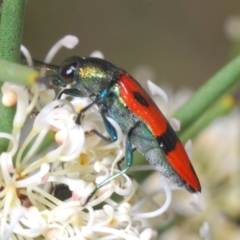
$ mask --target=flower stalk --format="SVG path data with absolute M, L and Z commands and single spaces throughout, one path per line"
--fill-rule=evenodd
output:
M 178 136 L 180 137 L 182 142 L 185 143 L 190 139 L 192 139 L 197 136 L 198 133 L 210 124 L 213 120 L 218 118 L 229 113 L 236 106 L 237 100 L 233 94 L 227 94 L 222 97 L 212 106 L 203 114 L 200 116 L 198 120 L 197 120 L 180 135 Z
M 18 62 L 20 54 L 20 46 L 22 39 L 22 34 L 23 22 L 24 16 L 25 0 L 4 0 L 3 2 L 1 19 L 0 32 L 0 59 L 1 59 L 13 62 Z M 12 130 L 12 124 L 15 112 L 15 107 L 10 107 L 6 108 L 0 100 L 0 109 L 2 122 L 1 120 L 0 124 L 0 128 L 2 132 L 10 133 Z M 5 151 L 8 145 L 8 141 L 4 140 L 0 142 L 0 152 Z M 2 99 L 2 92 L 0 92 L 0 99 Z M 0 83 L 0 87 L 2 87 L 2 83 Z
M 19 84 L 26 85 L 33 85 L 37 80 L 40 75 L 37 71 L 32 68 L 31 68 L 14 63 L 5 60 L 1 60 L 0 58 L 0 67 L 1 65 L 0 72 L 0 82 L 4 81 L 5 82 L 13 82 Z
M 181 121 L 181 130 L 178 135 L 180 135 L 196 121 L 197 121 L 199 117 L 223 95 L 239 80 L 240 74 L 240 56 L 239 56 L 233 60 L 225 66 L 205 83 L 202 87 L 198 89 L 196 93 L 191 97 L 187 103 L 183 106 L 174 114 L 174 118 L 175 118 Z
M 22 39 L 22 34 L 23 22 L 24 16 L 25 0 L 4 0 L 3 2 L 2 11 L 0 31 L 0 45 L 1 43 L 0 52 L 0 58 L 6 60 L 13 62 L 17 62 L 19 61 L 20 51 L 20 47 Z

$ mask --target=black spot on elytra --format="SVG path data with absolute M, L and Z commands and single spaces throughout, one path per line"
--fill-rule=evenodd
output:
M 157 137 L 158 142 L 160 147 L 164 152 L 166 155 L 170 152 L 174 150 L 176 145 L 177 141 L 179 141 L 174 131 L 170 125 L 168 123 L 166 131 L 162 135 Z
M 137 91 L 133 91 L 133 93 L 135 100 L 136 100 L 142 105 L 146 107 L 150 106 L 149 105 L 145 98 L 138 92 Z

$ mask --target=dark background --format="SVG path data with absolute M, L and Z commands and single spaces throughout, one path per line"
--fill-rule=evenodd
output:
M 26 6 L 26 11 L 23 38 L 23 43 L 30 51 L 34 58 L 42 61 L 50 47 L 59 39 L 68 33 L 80 37 L 80 44 L 73 50 L 61 50 L 54 60 L 54 64 L 60 64 L 65 58 L 75 55 L 86 56 L 96 49 L 101 50 L 107 60 L 124 69 L 135 76 L 136 68 L 143 65 L 151 69 L 137 77 L 140 81 L 150 78 L 156 82 L 167 83 L 176 89 L 187 86 L 197 88 L 227 62 L 230 42 L 224 34 L 223 27 L 226 19 L 233 14 L 238 14 L 240 9 L 240 1 L 218 0 L 149 0 L 145 1 L 139 0 L 98 0 L 50 0 L 46 1 L 40 0 L 28 0 Z

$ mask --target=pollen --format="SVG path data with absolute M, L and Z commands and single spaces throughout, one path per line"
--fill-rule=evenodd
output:
M 79 158 L 79 163 L 82 165 L 86 165 L 88 161 L 88 157 L 87 154 L 83 153 L 82 153 Z
M 76 112 L 80 112 L 83 108 L 81 105 L 77 105 L 76 107 L 75 105 L 75 110 Z
M 115 225 L 116 224 L 116 220 L 117 219 L 113 218 L 109 221 L 108 225 L 111 226 Z
M 31 84 L 31 85 L 36 83 L 38 78 L 40 77 L 40 74 L 38 72 L 34 71 L 33 73 L 28 76 L 28 83 Z
M 135 200 L 133 198 L 129 200 L 128 203 L 133 206 L 135 204 Z
M 109 155 L 113 157 L 115 156 L 115 152 L 113 151 L 109 151 Z

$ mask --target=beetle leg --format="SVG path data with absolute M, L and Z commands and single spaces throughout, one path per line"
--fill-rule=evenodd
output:
M 104 123 L 106 129 L 110 136 L 110 138 L 108 137 L 106 137 L 97 131 L 98 130 L 93 129 L 89 131 L 85 132 L 85 133 L 90 134 L 88 133 L 93 133 L 100 137 L 101 138 L 105 141 L 109 142 L 113 142 L 117 140 L 117 134 L 115 128 L 113 126 L 108 120 L 105 116 L 105 115 L 101 113 Z
M 81 123 L 82 114 L 85 112 L 95 104 L 96 104 L 107 96 L 110 91 L 105 90 L 100 94 L 101 95 L 97 98 L 91 103 L 85 107 L 79 112 L 75 122 L 76 122 L 77 125 L 80 125 Z
M 132 147 L 132 145 L 130 141 L 129 137 L 127 137 L 126 142 L 125 158 L 124 156 L 117 164 L 120 171 L 120 172 L 117 173 L 108 178 L 102 182 L 98 185 L 97 186 L 93 193 L 91 193 L 88 199 L 88 201 L 90 200 L 93 195 L 94 195 L 96 191 L 109 182 L 114 179 L 123 174 L 127 172 L 132 165 L 133 155 L 133 153 L 136 149 Z M 122 170 L 120 166 L 124 159 L 126 160 L 126 167 Z
M 106 117 L 103 113 L 101 113 L 104 123 L 106 129 L 110 136 L 110 139 L 112 142 L 117 140 L 117 136 L 116 129 L 114 127 Z
M 117 177 L 122 175 L 123 174 L 127 172 L 132 165 L 133 155 L 133 153 L 136 149 L 132 147 L 132 145 L 130 139 L 131 134 L 134 129 L 138 126 L 140 122 L 137 122 L 129 131 L 127 135 L 126 142 L 125 158 L 124 158 L 123 158 L 117 163 L 118 167 L 121 171 L 108 178 L 99 184 L 98 184 L 96 188 L 89 196 L 84 204 L 85 206 L 88 202 L 93 196 L 96 192 L 96 191 L 109 182 Z M 126 160 L 126 166 L 122 171 L 120 165 L 124 159 Z
M 94 105 L 97 101 L 95 101 L 91 103 L 82 109 L 81 110 L 78 114 L 76 119 L 75 122 L 77 125 L 81 125 L 81 122 L 82 114 L 85 112 Z
M 96 130 L 94 129 L 88 131 L 87 131 L 86 130 L 85 134 L 91 134 L 92 133 L 96 135 L 102 139 L 103 140 L 107 142 L 111 142 L 116 141 L 111 139 L 112 138 L 106 137 L 102 134 Z
M 124 169 L 110 177 L 105 180 L 99 184 L 96 188 L 98 189 L 105 185 L 107 183 L 119 176 L 120 176 L 126 172 L 128 171 L 132 164 L 133 154 L 134 149 L 133 148 L 131 143 L 130 140 L 129 135 L 130 137 L 131 131 L 137 126 L 135 125 L 129 132 L 129 133 L 126 140 L 126 148 L 125 153 L 126 167 Z M 120 160 L 121 161 L 123 161 L 124 158 Z
M 130 137 L 132 133 L 133 130 L 138 126 L 140 122 L 137 122 L 129 131 L 126 138 L 126 146 L 125 153 L 126 167 L 122 170 L 116 174 L 108 178 L 98 185 L 97 188 L 98 189 L 105 185 L 105 184 L 119 176 L 120 176 L 129 170 L 129 169 L 132 165 L 133 155 L 134 150 L 135 150 L 132 146 L 130 139 Z M 117 165 L 121 170 L 119 162 Z M 121 158 L 120 163 L 124 160 L 122 159 Z
M 125 157 L 124 157 L 118 161 L 117 164 L 119 170 L 121 171 L 122 170 L 121 166 L 120 166 L 125 159 Z M 133 148 L 132 151 L 134 152 L 136 149 L 137 148 Z M 130 176 L 129 174 L 128 176 Z
M 110 142 L 116 141 L 117 139 L 117 134 L 115 129 L 111 123 L 108 120 L 103 113 L 101 113 L 106 129 L 110 136 L 110 138 L 106 137 L 97 131 L 98 130 L 93 129 L 85 133 L 87 134 L 94 133 L 105 141 Z M 96 99 L 91 103 L 81 110 L 78 114 L 75 122 L 76 122 L 77 126 L 81 124 L 81 120 L 82 114 L 94 105 L 107 96 L 110 91 L 111 90 L 104 90 L 97 99 Z M 63 94 L 64 94 L 76 97 L 81 97 L 83 96 L 81 92 L 77 89 L 73 88 L 75 89 L 65 89 L 59 94 L 58 99 L 60 99 Z

